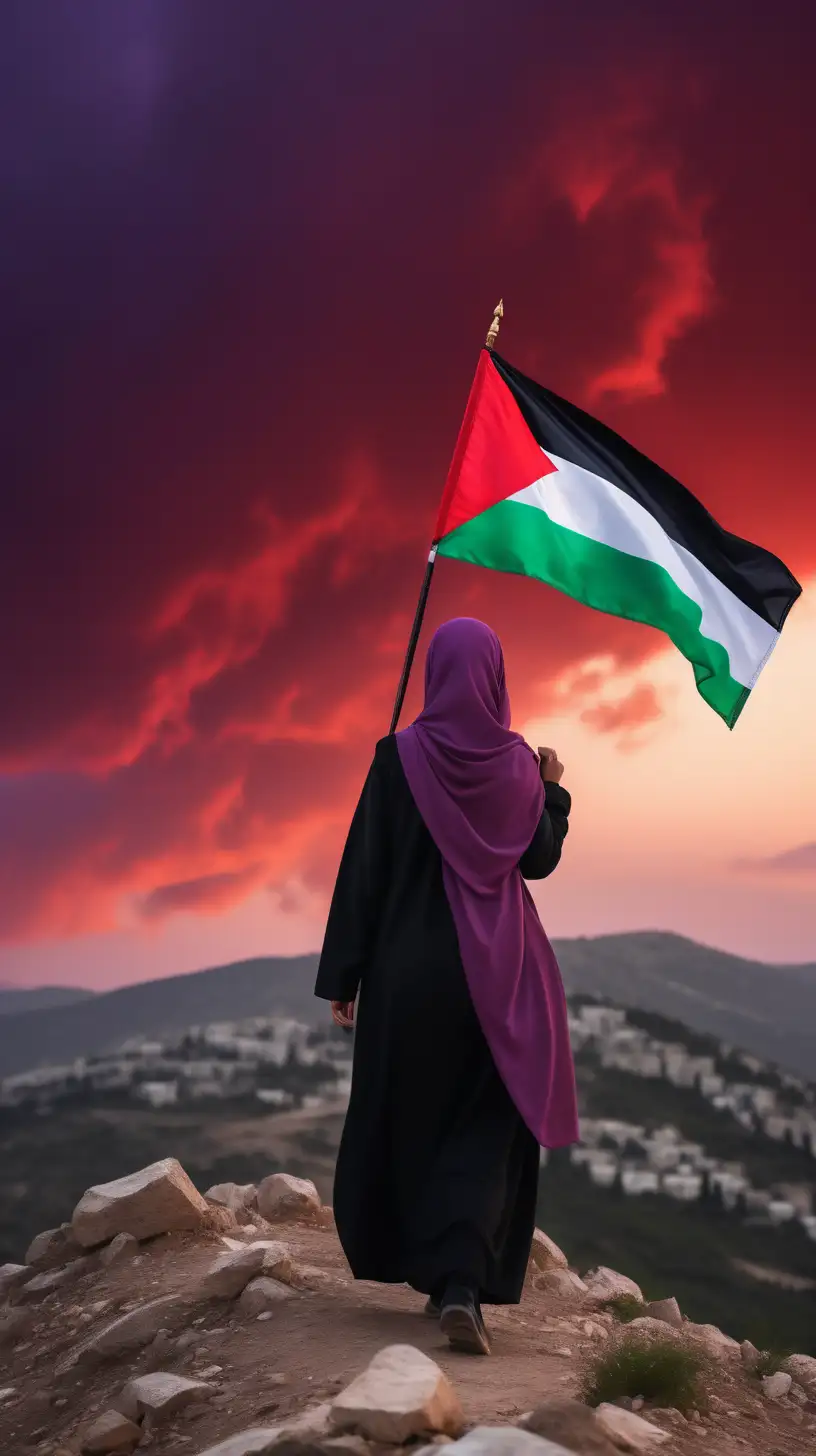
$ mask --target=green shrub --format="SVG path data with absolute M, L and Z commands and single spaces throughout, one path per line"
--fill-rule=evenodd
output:
M 759 1357 L 751 1372 L 758 1380 L 782 1371 L 791 1351 L 765 1350 L 759 1353 Z
M 634 1320 L 643 1316 L 645 1312 L 644 1305 L 634 1295 L 623 1294 L 606 1301 L 601 1305 L 601 1309 L 611 1314 L 620 1324 L 627 1324 Z
M 640 1398 L 654 1406 L 671 1407 L 685 1412 L 704 1405 L 702 1378 L 709 1368 L 710 1362 L 706 1354 L 685 1341 L 677 1338 L 660 1339 L 629 1332 L 621 1335 L 592 1359 L 583 1372 L 580 1393 L 585 1403 L 594 1407 L 606 1402 L 612 1403 L 622 1398 Z

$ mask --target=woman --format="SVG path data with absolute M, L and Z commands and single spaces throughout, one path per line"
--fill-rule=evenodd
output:
M 356 1279 L 406 1283 L 429 1297 L 425 1312 L 437 1316 L 453 1348 L 490 1353 L 480 1305 L 520 1302 L 535 1221 L 540 1147 L 564 1146 L 578 1139 L 575 1088 L 564 995 L 558 968 L 524 880 L 545 878 L 558 865 L 571 799 L 560 785 L 562 766 L 550 749 L 537 756 L 511 728 L 501 645 L 490 628 L 472 619 L 456 619 L 437 630 L 427 653 L 424 709 L 411 727 L 380 742 L 350 829 L 336 884 L 316 984 L 340 1026 L 351 1027 L 360 988 L 352 1088 L 335 1174 L 334 1209 L 340 1240 Z

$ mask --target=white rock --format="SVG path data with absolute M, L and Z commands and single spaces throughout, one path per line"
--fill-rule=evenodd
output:
M 84 1250 L 75 1238 L 70 1224 L 64 1224 L 57 1228 L 44 1231 L 35 1237 L 27 1250 L 25 1259 L 25 1263 L 41 1270 L 60 1267 L 83 1254 Z
M 132 1451 L 141 1439 L 142 1432 L 139 1426 L 118 1411 L 108 1410 L 99 1417 L 86 1432 L 81 1445 L 81 1451 L 89 1456 L 103 1456 L 103 1453 L 124 1452 Z
M 448 1448 L 447 1456 L 574 1456 L 571 1451 L 557 1443 L 516 1427 L 500 1427 L 478 1426 Z
M 271 1175 L 263 1180 L 258 1189 L 258 1206 L 261 1216 L 271 1224 L 293 1218 L 314 1215 L 321 1209 L 321 1199 L 313 1182 L 282 1173 Z
M 87 1248 L 109 1242 L 119 1233 L 128 1233 L 141 1241 L 163 1233 L 197 1229 L 203 1225 L 209 1208 L 176 1159 L 167 1158 L 118 1180 L 93 1187 L 85 1193 L 74 1211 L 72 1226 L 77 1241 Z
M 139 1305 L 105 1326 L 67 1354 L 56 1367 L 56 1375 L 61 1376 L 81 1364 L 115 1358 L 129 1351 L 141 1348 L 155 1339 L 161 1329 L 173 1328 L 189 1316 L 189 1302 L 176 1292 Z
M 16 1393 L 16 1387 L 12 1386 L 7 1386 L 9 1387 L 0 1388 L 0 1403 L 4 1403 L 12 1398 Z
M 816 1357 L 799 1354 L 794 1354 L 785 1361 L 784 1366 L 785 1370 L 790 1373 L 796 1382 L 811 1394 L 816 1394 Z
M 638 1415 L 617 1406 L 604 1403 L 596 1409 L 596 1421 L 606 1435 L 619 1447 L 625 1451 L 637 1453 L 645 1453 L 651 1451 L 653 1447 L 671 1439 L 671 1433 L 659 1429 Z
M 213 1364 L 197 1372 L 196 1378 L 206 1382 L 213 1379 L 223 1372 L 223 1367 L 217 1364 Z
M 567 1257 L 548 1235 L 536 1227 L 533 1237 L 529 1261 L 540 1270 L 562 1269 L 566 1270 L 568 1266 Z
M 238 1214 L 254 1208 L 257 1204 L 257 1189 L 254 1184 L 240 1185 L 233 1183 L 222 1183 L 211 1187 L 205 1192 L 204 1197 L 211 1202 L 219 1204 Z
M 366 1370 L 332 1401 L 331 1425 L 337 1431 L 356 1430 L 372 1440 L 385 1443 L 400 1444 L 428 1432 L 440 1432 L 451 1435 L 460 1433 L 464 1424 L 464 1415 L 456 1393 L 438 1365 L 419 1350 L 407 1345 L 392 1345 L 381 1350 L 370 1363 Z
M 803 1406 L 808 1404 L 808 1395 L 805 1389 L 796 1383 L 792 1383 L 789 1393 L 789 1399 L 797 1405 Z
M 32 1277 L 32 1269 L 24 1265 L 13 1263 L 7 1263 L 0 1266 L 0 1303 L 6 1300 L 11 1293 Z
M 277 1279 L 263 1277 L 252 1280 L 243 1291 L 238 1301 L 238 1308 L 248 1316 L 254 1316 L 270 1312 L 270 1306 L 281 1303 L 296 1297 L 292 1289 Z
M 554 1268 L 543 1270 L 536 1268 L 532 1276 L 533 1287 L 543 1292 L 574 1299 L 578 1295 L 583 1295 L 587 1293 L 587 1286 L 580 1277 L 568 1269 Z
M 740 1353 L 743 1364 L 749 1372 L 755 1370 L 760 1358 L 760 1352 L 750 1341 L 744 1340 L 740 1346 Z
M 689 1322 L 684 1324 L 683 1328 L 686 1335 L 704 1347 L 707 1353 L 714 1359 L 722 1363 L 735 1359 L 739 1359 L 741 1355 L 739 1342 L 726 1335 L 716 1327 L 710 1324 L 700 1325 Z
M 131 1234 L 123 1232 L 116 1235 L 111 1242 L 101 1249 L 99 1256 L 101 1262 L 106 1268 L 135 1256 L 139 1248 L 138 1240 Z
M 303 1267 L 297 1265 L 289 1245 L 277 1240 L 262 1240 L 252 1240 L 252 1243 L 243 1247 L 262 1251 L 263 1257 L 261 1268 L 262 1273 L 276 1279 L 289 1283 L 298 1268 Z
M 57 1290 L 70 1284 L 89 1271 L 93 1262 L 88 1256 L 71 1262 L 64 1267 L 52 1269 L 35 1276 L 21 1287 L 18 1298 L 21 1304 L 42 1302 Z
M 681 1311 L 675 1297 L 648 1303 L 645 1307 L 645 1316 L 659 1321 L 678 1329 L 683 1326 L 683 1319 Z
M 606 1267 L 601 1266 L 586 1275 L 585 1282 L 590 1296 L 599 1302 L 603 1302 L 624 1296 L 630 1296 L 643 1303 L 643 1296 L 639 1287 L 633 1280 Z
M 762 1382 L 763 1392 L 767 1399 L 775 1401 L 781 1400 L 789 1394 L 793 1382 L 790 1374 L 781 1370 L 770 1375 L 763 1377 Z
M 256 1427 L 235 1435 L 202 1452 L 200 1456 L 266 1456 L 280 1440 L 281 1427 L 277 1426 L 270 1427 Z
M 167 1372 L 153 1372 L 135 1378 L 127 1383 L 117 1401 L 117 1405 L 126 1416 L 137 1421 L 147 1414 L 154 1420 L 169 1416 L 186 1405 L 212 1394 L 212 1387 L 203 1381 L 190 1379 Z
M 196 1297 L 203 1299 L 232 1299 L 237 1297 L 251 1280 L 262 1271 L 264 1263 L 264 1251 L 257 1246 L 250 1246 L 234 1251 L 226 1251 L 219 1255 L 196 1283 L 195 1289 Z

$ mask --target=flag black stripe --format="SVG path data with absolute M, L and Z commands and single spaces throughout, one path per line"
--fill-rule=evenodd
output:
M 515 398 L 525 421 L 539 446 L 610 481 L 648 510 L 673 542 L 684 547 L 746 605 L 779 632 L 802 588 L 782 561 L 769 552 L 724 530 L 703 506 L 682 484 L 595 418 L 534 382 L 491 351 L 492 362 Z

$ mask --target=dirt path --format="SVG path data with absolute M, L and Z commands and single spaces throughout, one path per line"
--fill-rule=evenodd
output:
M 408 1289 L 354 1283 L 333 1232 L 288 1224 L 279 1231 L 300 1261 L 323 1272 L 310 1278 L 312 1287 L 275 1306 L 272 1319 L 243 1316 L 235 1304 L 213 1304 L 192 1328 L 195 1338 L 181 1350 L 175 1337 L 157 1360 L 147 1351 L 59 1379 L 53 1373 L 60 1357 L 127 1306 L 179 1288 L 209 1265 L 221 1246 L 218 1237 L 166 1237 L 149 1246 L 136 1261 L 90 1274 L 37 1307 L 35 1327 L 19 1343 L 0 1382 L 16 1389 L 15 1397 L 0 1410 L 0 1448 L 5 1456 L 76 1456 L 88 1417 L 105 1409 L 132 1375 L 156 1367 L 191 1376 L 214 1364 L 222 1368 L 210 1378 L 217 1391 L 206 1403 L 187 1409 L 140 1447 L 154 1456 L 193 1456 L 222 1438 L 253 1425 L 272 1423 L 331 1396 L 360 1372 L 379 1349 L 394 1342 L 414 1345 L 437 1361 L 455 1385 L 469 1422 L 510 1423 L 549 1397 L 576 1394 L 583 1363 L 605 1343 L 601 1333 L 587 1333 L 587 1315 L 569 1303 L 529 1288 L 519 1309 L 486 1310 L 494 1354 L 486 1360 L 452 1354 L 435 1324 L 421 1313 L 423 1300 Z M 816 1424 L 813 1417 L 763 1401 L 739 1366 L 717 1378 L 714 1394 L 720 1406 L 699 1425 L 681 1422 L 661 1451 L 674 1456 L 815 1456 Z

